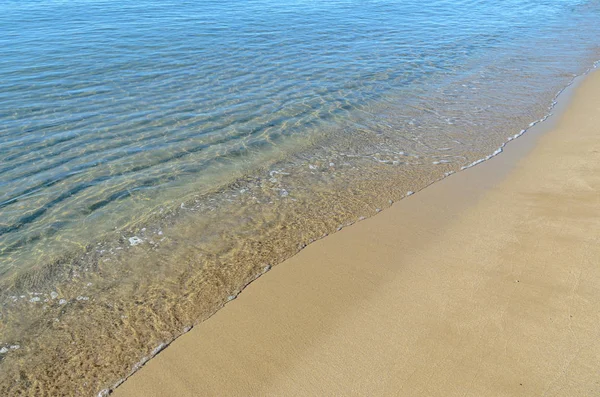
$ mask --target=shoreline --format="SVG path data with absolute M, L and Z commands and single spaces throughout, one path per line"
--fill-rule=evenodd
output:
M 525 151 L 531 150 L 539 135 L 551 129 L 554 124 L 564 112 L 574 94 L 573 91 L 600 65 L 600 61 L 594 61 L 591 66 L 582 73 L 574 76 L 572 80 L 557 92 L 548 108 L 548 113 L 541 118 L 530 123 L 528 127 L 509 137 L 493 153 L 488 155 L 462 167 L 457 171 L 448 172 L 439 179 L 435 180 L 418 191 L 422 190 L 449 177 L 457 172 L 463 171 L 485 162 L 503 153 L 507 145 L 520 137 L 520 150 L 512 149 L 511 157 L 503 169 L 495 171 L 507 171 L 506 167 L 512 166 L 516 159 L 525 155 Z M 149 356 L 144 357 L 134 365 L 132 371 L 124 378 L 118 381 L 112 388 L 100 390 L 99 396 L 109 395 L 117 388 L 137 372 L 149 361 L 179 338 L 192 330 L 195 326 L 189 326 L 184 329 L 183 333 L 171 341 L 161 343 L 153 349 Z M 239 289 L 236 295 L 231 295 L 221 308 L 197 325 L 209 319 L 225 306 L 228 302 L 234 300 L 251 284 L 271 269 L 272 265 L 267 265 L 257 276 L 251 279 Z M 338 228 L 336 232 L 368 218 L 362 217 L 356 221 Z M 416 192 L 410 191 L 399 200 L 406 198 Z M 526 133 L 531 136 L 528 140 L 521 137 Z M 310 243 L 330 236 L 326 234 Z M 395 204 L 390 201 L 390 205 Z
M 548 141 L 565 139 L 556 132 L 572 113 L 576 113 L 584 91 L 600 90 L 600 74 L 591 71 L 570 101 L 559 100 L 559 106 L 569 106 L 562 117 L 551 116 L 547 122 L 537 124 L 514 145 L 507 146 L 503 154 L 430 185 L 417 195 L 398 202 L 384 212 L 390 217 L 374 216 L 316 242 L 254 282 L 232 303 L 179 338 L 114 391 L 116 396 L 160 395 L 160 390 L 177 390 L 177 395 L 189 395 L 195 390 L 205 390 L 207 394 L 237 395 L 241 393 L 290 395 L 301 389 L 293 380 L 308 377 L 302 393 L 332 393 L 356 390 L 356 384 L 350 389 L 344 388 L 344 382 L 332 382 L 337 376 L 367 374 L 386 360 L 366 359 L 361 350 L 384 353 L 390 344 L 361 334 L 368 329 L 385 337 L 402 328 L 382 325 L 371 312 L 376 310 L 384 319 L 393 313 L 388 295 L 401 294 L 409 308 L 401 306 L 403 299 L 393 300 L 398 309 L 407 310 L 417 304 L 428 307 L 421 290 L 407 284 L 408 279 L 426 289 L 431 288 L 431 281 L 447 287 L 443 280 L 431 274 L 436 270 L 448 273 L 448 280 L 460 281 L 455 273 L 436 264 L 430 268 L 416 267 L 414 263 L 439 251 L 439 246 L 454 247 L 449 253 L 456 258 L 466 255 L 463 248 L 447 243 L 466 233 L 468 224 L 481 224 L 486 217 L 472 215 L 481 212 L 499 220 L 524 208 L 509 206 L 510 196 L 496 187 L 506 185 L 533 171 L 522 164 L 534 161 Z M 333 373 L 325 380 L 317 371 L 320 363 L 328 360 L 340 364 L 332 358 L 344 356 L 351 360 L 347 367 Z M 418 315 L 404 317 L 407 332 L 434 331 L 439 324 L 420 325 Z M 358 381 L 360 387 L 380 385 L 380 379 L 349 379 L 346 386 Z M 412 358 L 418 361 L 419 349 L 408 343 L 395 347 L 413 353 Z M 486 247 L 498 245 L 488 229 L 477 230 L 488 238 Z M 449 288 L 445 300 L 433 293 L 431 297 L 451 306 L 457 302 L 450 298 Z M 348 325 L 348 317 L 361 321 L 359 329 Z M 456 332 L 463 324 L 457 321 L 445 329 Z M 355 345 L 348 349 L 338 346 L 341 339 Z M 315 361 L 307 358 L 324 355 L 329 350 L 332 354 Z M 468 276 L 477 278 L 476 268 L 469 268 Z M 407 227 L 400 231 L 394 222 L 399 220 Z M 495 206 L 506 210 L 488 214 Z M 491 227 L 504 230 L 507 226 L 500 223 Z M 370 367 L 361 367 L 357 361 L 370 363 Z M 486 315 L 492 315 L 494 308 L 487 307 Z M 461 271 L 465 266 L 449 263 Z M 480 244 L 469 239 L 462 244 Z M 388 357 L 387 363 L 399 364 Z M 507 292 L 502 287 L 497 296 Z M 443 350 L 436 341 L 430 343 Z M 498 260 L 486 257 L 484 262 Z M 457 309 L 457 315 L 468 316 Z M 457 228 L 462 233 L 449 233 Z M 499 269 L 487 268 L 497 274 Z M 519 279 L 511 283 L 522 285 Z M 321 370 L 332 369 L 329 364 Z M 378 266 L 365 266 L 377 262 Z M 451 355 L 444 355 L 451 362 Z

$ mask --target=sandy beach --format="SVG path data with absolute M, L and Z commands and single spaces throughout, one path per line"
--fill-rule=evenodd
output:
M 435 396 L 592 396 L 600 394 L 600 72 L 593 72 L 576 88 L 565 109 L 507 146 L 503 153 L 482 164 L 453 175 L 397 203 L 381 213 L 316 242 L 255 281 L 221 311 L 174 342 L 114 391 L 114 396 L 306 396 L 310 395 Z

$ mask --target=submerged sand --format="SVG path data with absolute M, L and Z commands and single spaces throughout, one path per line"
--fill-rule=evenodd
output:
M 541 134 L 543 125 L 507 147 L 505 153 L 426 188 L 377 215 L 312 244 L 250 285 L 236 300 L 174 342 L 115 391 L 114 396 L 371 395 L 428 396 L 600 396 L 600 72 L 594 72 L 578 87 L 565 113 L 545 123 L 551 129 Z

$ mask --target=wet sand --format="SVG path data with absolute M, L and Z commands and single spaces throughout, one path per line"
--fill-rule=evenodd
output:
M 114 396 L 231 396 L 382 395 L 409 396 L 600 396 L 600 103 L 600 72 L 594 72 L 576 89 L 564 111 L 537 126 L 505 148 L 505 152 L 477 166 L 451 176 L 393 205 L 383 212 L 314 243 L 257 280 L 218 313 L 183 335 L 115 390 Z

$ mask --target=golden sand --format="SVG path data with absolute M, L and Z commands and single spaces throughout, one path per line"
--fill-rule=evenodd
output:
M 377 215 L 316 242 L 251 284 L 236 300 L 174 342 L 115 391 L 114 396 L 306 396 L 311 395 L 442 396 L 600 396 L 600 72 L 594 72 L 578 88 L 561 118 L 544 122 L 549 132 L 531 131 L 495 158 L 434 184 Z

